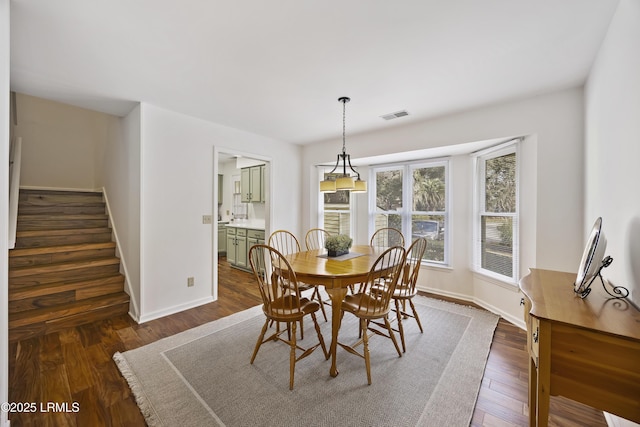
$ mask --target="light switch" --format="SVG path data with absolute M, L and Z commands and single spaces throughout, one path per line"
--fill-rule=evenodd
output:
M 212 224 L 212 216 L 210 215 L 203 215 L 202 218 L 202 223 L 205 224 Z

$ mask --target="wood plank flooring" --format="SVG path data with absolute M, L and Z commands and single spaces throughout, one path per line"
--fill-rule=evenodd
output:
M 52 333 L 41 337 L 10 343 L 10 385 L 9 396 L 11 402 L 35 402 L 39 408 L 35 413 L 10 413 L 11 426 L 144 426 L 145 422 L 125 381 L 111 358 L 115 351 L 127 351 L 259 304 L 260 300 L 252 275 L 231 268 L 223 258 L 219 265 L 219 301 L 139 325 L 124 315 Z M 472 421 L 471 426 L 524 426 L 528 425 L 527 392 L 528 363 L 525 332 L 501 319 L 497 327 Z M 552 397 L 550 426 L 607 426 L 601 412 L 565 399 Z M 69 412 L 40 411 L 40 405 L 48 402 L 69 403 Z M 72 402 L 78 402 L 79 411 L 73 412 Z

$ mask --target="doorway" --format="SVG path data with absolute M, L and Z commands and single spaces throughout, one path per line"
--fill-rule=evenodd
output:
M 263 243 L 255 239 L 248 238 L 243 245 L 234 245 L 235 240 L 231 233 L 240 230 L 262 232 L 265 237 L 269 235 L 271 213 L 271 160 L 262 156 L 253 154 L 223 150 L 214 150 L 214 157 L 214 193 L 214 208 L 217 218 L 213 241 L 213 299 L 218 300 L 218 292 L 228 292 L 230 288 L 223 283 L 226 280 L 234 280 L 239 286 L 247 288 L 249 282 L 253 286 L 253 277 L 246 257 L 251 243 Z M 253 188 L 250 197 L 246 195 L 247 178 L 251 171 Z M 227 257 L 229 250 L 233 250 L 233 256 Z M 234 289 L 233 292 L 242 291 Z M 252 292 L 252 288 L 246 291 Z

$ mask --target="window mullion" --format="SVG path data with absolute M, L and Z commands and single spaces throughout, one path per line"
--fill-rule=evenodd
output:
M 402 225 L 402 232 L 405 237 L 405 245 L 407 248 L 410 244 L 411 238 L 411 218 L 413 211 L 413 174 L 412 169 L 408 164 L 404 168 L 403 191 L 403 202 Z

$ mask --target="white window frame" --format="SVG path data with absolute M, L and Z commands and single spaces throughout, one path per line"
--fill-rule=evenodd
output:
M 349 237 L 354 238 L 355 234 L 356 219 L 356 215 L 353 195 L 350 195 L 349 200 Z M 318 202 L 317 227 L 324 228 L 324 215 L 325 211 L 324 206 L 324 193 L 319 191 L 318 192 Z M 328 167 L 318 166 L 318 183 L 320 180 L 324 180 L 325 173 L 330 172 L 332 168 Z M 335 211 L 338 212 L 346 212 L 344 211 Z
M 451 163 L 449 158 L 435 158 L 433 159 L 424 159 L 411 162 L 378 165 L 370 167 L 369 182 L 369 194 L 368 198 L 369 204 L 368 214 L 369 218 L 368 225 L 368 235 L 369 239 L 375 231 L 375 215 L 384 211 L 378 211 L 376 205 L 376 173 L 392 170 L 402 170 L 403 174 L 402 181 L 403 188 L 402 201 L 402 210 L 394 213 L 402 217 L 402 232 L 405 237 L 405 245 L 407 249 L 411 245 L 413 206 L 413 190 L 412 182 L 414 169 L 444 166 L 445 170 L 445 212 L 436 211 L 420 212 L 420 214 L 431 215 L 443 215 L 445 223 L 444 237 L 444 261 L 421 260 L 423 265 L 450 267 L 450 250 L 451 242 L 450 238 L 451 220 Z
M 518 286 L 520 258 L 519 230 L 520 218 L 520 177 L 521 153 L 520 146 L 521 138 L 517 138 L 498 145 L 472 154 L 474 161 L 474 205 L 473 228 L 473 250 L 472 271 L 513 286 Z M 482 217 L 486 215 L 512 217 L 512 239 L 513 251 L 512 276 L 510 277 L 482 268 L 482 257 L 481 226 Z M 484 210 L 485 194 L 485 169 L 486 161 L 512 153 L 516 155 L 515 177 L 516 181 L 516 213 L 500 213 L 488 212 Z

